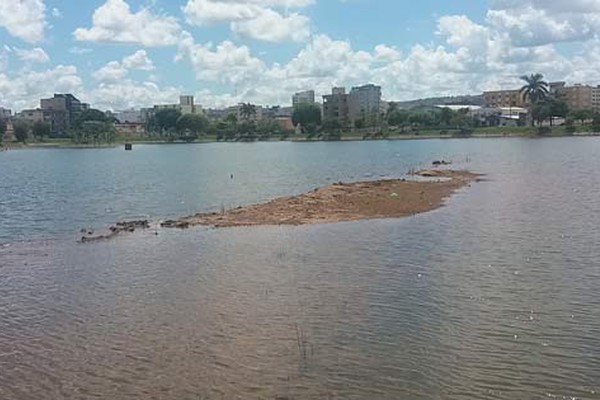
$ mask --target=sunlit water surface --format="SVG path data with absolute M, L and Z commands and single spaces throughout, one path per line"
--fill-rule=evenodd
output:
M 8 151 L 0 155 L 0 399 L 548 399 L 600 399 L 600 140 L 593 138 L 538 140 L 510 139 L 293 144 L 230 144 L 171 146 L 137 146 L 131 154 L 120 149 Z M 454 159 L 456 167 L 487 173 L 487 180 L 460 191 L 441 209 L 410 218 L 296 227 L 274 227 L 145 231 L 103 242 L 82 245 L 75 242 L 81 227 L 100 228 L 118 220 L 143 217 L 153 220 L 260 201 L 285 194 L 298 193 L 332 182 L 404 175 L 408 170 L 441 158 Z

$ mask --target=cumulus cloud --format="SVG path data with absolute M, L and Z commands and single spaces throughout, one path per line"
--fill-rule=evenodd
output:
M 155 69 L 153 62 L 149 58 L 145 50 L 139 50 L 131 55 L 123 58 L 121 61 L 111 61 L 97 71 L 93 74 L 94 78 L 103 82 L 117 82 L 125 78 L 129 74 L 130 70 L 134 70 L 151 71 Z
M 521 1 L 507 0 L 493 0 L 491 9 L 487 12 L 487 21 L 493 31 L 505 33 L 516 46 L 529 47 L 561 42 L 569 42 L 587 40 L 591 39 L 600 33 L 600 3 L 596 0 L 572 0 L 567 2 L 563 0 L 525 0 Z
M 38 107 L 40 98 L 47 97 L 56 92 L 64 92 L 77 93 L 82 91 L 83 83 L 75 66 L 70 66 L 58 65 L 56 67 L 42 71 L 21 71 L 15 74 L 8 74 L 0 73 L 0 103 L 10 105 L 16 110 L 20 110 L 24 108 L 33 108 Z
M 238 35 L 254 39 L 273 42 L 300 41 L 307 39 L 310 35 L 310 21 L 307 17 L 297 13 L 285 14 L 279 11 L 280 9 L 301 8 L 313 3 L 313 0 L 189 0 L 182 9 L 188 22 L 194 25 L 203 26 L 216 23 L 228 22 L 232 31 Z
M 46 63 L 50 61 L 48 54 L 41 48 L 37 47 L 29 50 L 16 48 L 15 47 L 15 52 L 22 61 L 34 63 Z
M 46 24 L 45 17 L 45 6 L 43 0 L 4 0 L 0 2 L 0 27 L 4 27 L 10 34 L 27 42 L 33 43 L 41 41 L 44 35 L 44 29 Z
M 148 8 L 143 8 L 137 12 L 132 12 L 128 3 L 123 0 L 108 0 L 95 11 L 92 18 L 92 26 L 88 28 L 77 28 L 73 33 L 76 40 L 82 41 L 128 43 L 138 44 L 149 47 L 167 46 L 176 44 L 180 35 L 180 26 L 175 17 L 163 15 L 154 15 Z
M 372 48 L 357 48 L 348 40 L 340 40 L 324 34 L 311 34 L 310 21 L 300 13 L 313 0 L 188 0 L 182 8 L 187 22 L 203 27 L 215 23 L 229 24 L 233 38 L 213 43 L 198 43 L 191 34 L 183 31 L 175 18 L 154 13 L 147 8 L 132 10 L 125 0 L 105 0 L 94 14 L 92 27 L 78 29 L 74 35 L 80 40 L 134 43 L 144 46 L 173 46 L 177 52 L 176 61 L 187 63 L 202 88 L 196 95 L 204 106 L 225 106 L 248 100 L 260 104 L 289 104 L 291 94 L 301 89 L 315 89 L 318 95 L 329 93 L 332 86 L 349 86 L 371 83 L 382 85 L 385 99 L 404 100 L 431 96 L 479 93 L 485 90 L 518 87 L 520 74 L 543 72 L 547 79 L 596 84 L 600 81 L 600 36 L 598 21 L 600 2 L 588 0 L 557 1 L 553 0 L 493 0 L 485 18 L 476 22 L 464 15 L 448 15 L 438 18 L 434 41 L 427 43 L 416 43 L 400 51 L 393 41 L 378 44 Z M 157 77 L 151 75 L 141 81 L 132 80 L 131 70 L 154 71 L 155 67 L 145 50 L 140 50 L 119 60 L 110 61 L 94 73 L 94 81 L 84 86 L 76 71 L 65 67 L 37 72 L 30 71 L 36 66 L 32 58 L 22 71 L 7 73 L 13 59 L 35 57 L 33 50 L 24 50 L 32 54 L 18 53 L 16 48 L 6 47 L 0 52 L 0 101 L 16 108 L 30 100 L 50 95 L 54 91 L 71 89 L 98 107 L 115 109 L 175 101 L 182 89 L 176 86 L 159 84 Z M 272 42 L 299 41 L 304 43 L 294 57 L 278 63 L 266 62 L 262 54 L 254 54 L 251 47 L 236 43 L 237 36 Z M 573 41 L 581 44 L 571 49 L 567 57 L 555 43 Z M 83 53 L 90 50 L 73 48 L 71 53 Z M 38 60 L 44 61 L 43 54 L 37 51 Z M 54 88 L 54 81 L 62 82 L 60 87 Z
M 150 107 L 155 104 L 174 103 L 182 92 L 182 88 L 170 86 L 160 86 L 153 82 L 147 81 L 140 82 L 129 79 L 116 82 L 103 82 L 86 93 L 86 97 L 96 108 L 112 110 L 121 110 L 142 107 Z
M 293 41 L 302 41 L 308 38 L 310 35 L 309 18 L 295 13 L 288 16 L 284 16 L 270 9 L 265 9 L 261 14 L 254 18 L 246 20 L 233 22 L 231 24 L 232 31 L 239 35 L 259 40 L 274 42 Z
M 263 62 L 259 59 L 251 55 L 250 49 L 246 46 L 237 46 L 230 41 L 225 41 L 215 46 L 211 44 L 199 44 L 195 43 L 192 37 L 188 35 L 181 43 L 178 55 L 176 60 L 187 59 L 191 63 L 196 73 L 196 77 L 201 80 L 211 80 L 235 85 L 254 80 L 263 73 L 266 68 Z

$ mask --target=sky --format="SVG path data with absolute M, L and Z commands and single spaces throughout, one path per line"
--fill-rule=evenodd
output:
M 294 91 L 314 89 L 319 96 L 330 92 L 332 86 L 354 86 L 369 83 L 381 85 L 385 100 L 407 100 L 435 96 L 478 94 L 485 90 L 518 88 L 520 75 L 540 72 L 549 80 L 564 80 L 570 83 L 600 84 L 600 0 L 271 0 L 0 0 L 0 106 L 16 110 L 39 107 L 39 99 L 57 93 L 72 93 L 95 108 L 117 110 L 177 102 L 180 94 L 192 94 L 203 107 L 223 107 L 243 102 L 267 105 L 289 105 Z

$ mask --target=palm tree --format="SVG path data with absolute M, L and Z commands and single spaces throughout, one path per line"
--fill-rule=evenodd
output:
M 544 79 L 543 75 L 539 73 L 521 76 L 521 78 L 526 84 L 519 90 L 524 101 L 529 101 L 530 105 L 531 125 L 534 126 L 534 111 L 540 107 L 535 107 L 538 103 L 546 99 L 549 93 L 548 84 Z
M 250 103 L 242 103 L 240 111 L 240 114 L 243 119 L 248 120 L 253 116 L 256 115 L 256 106 Z
M 525 81 L 526 83 L 520 90 L 522 96 L 524 100 L 529 100 L 533 104 L 545 99 L 549 95 L 548 83 L 542 79 L 545 77 L 539 73 L 534 74 L 521 76 L 521 80 Z

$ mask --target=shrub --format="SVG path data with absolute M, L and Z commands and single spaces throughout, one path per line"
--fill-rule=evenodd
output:
M 537 134 L 541 136 L 550 135 L 552 132 L 552 128 L 548 127 L 539 127 L 537 131 Z

